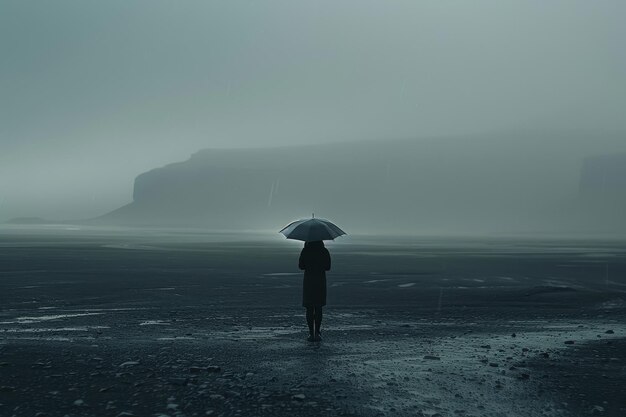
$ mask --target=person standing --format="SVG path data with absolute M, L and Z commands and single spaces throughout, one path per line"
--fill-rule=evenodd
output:
M 306 309 L 306 319 L 309 331 L 308 342 L 321 341 L 321 334 L 320 330 L 322 319 L 322 309 L 326 304 L 326 271 L 329 271 L 331 267 L 331 260 L 329 252 L 325 247 L 323 241 L 318 241 L 305 242 L 299 258 L 299 268 L 304 271 L 302 301 L 303 305 Z

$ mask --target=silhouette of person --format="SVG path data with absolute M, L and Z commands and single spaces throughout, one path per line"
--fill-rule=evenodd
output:
M 308 341 L 320 341 L 321 337 L 320 328 L 322 320 L 322 307 L 326 305 L 326 271 L 330 270 L 331 264 L 330 254 L 324 245 L 323 241 L 306 242 L 299 258 L 299 269 L 304 270 L 303 287 L 303 305 L 306 309 L 306 318 L 309 331 Z

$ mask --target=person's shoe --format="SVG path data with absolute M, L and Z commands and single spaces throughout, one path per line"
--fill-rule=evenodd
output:
M 314 340 L 315 341 L 320 342 L 322 340 L 321 335 L 322 334 L 318 332 L 315 337 Z
M 308 342 L 314 342 L 315 340 L 314 336 L 311 334 L 310 334 L 307 339 Z

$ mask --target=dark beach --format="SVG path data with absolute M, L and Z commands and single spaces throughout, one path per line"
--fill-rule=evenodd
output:
M 116 230 L 75 228 L 27 229 L 5 227 L 0 234 L 0 416 L 290 416 L 294 415 L 527 416 L 626 416 L 626 291 L 626 246 L 621 241 L 489 238 L 427 238 L 350 236 L 327 244 L 333 258 L 321 343 L 307 343 L 297 259 L 301 244 L 270 234 L 236 234 L 181 230 Z

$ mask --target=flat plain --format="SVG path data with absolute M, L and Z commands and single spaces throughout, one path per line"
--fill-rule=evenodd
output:
M 334 265 L 328 275 L 328 304 L 325 309 L 321 343 L 307 343 L 297 260 L 301 244 L 270 233 L 221 233 L 198 230 L 110 229 L 60 226 L 45 228 L 4 227 L 0 232 L 0 416 L 312 416 L 327 415 L 378 416 L 625 416 L 626 404 L 626 244 L 617 240 L 351 236 L 328 243 Z

